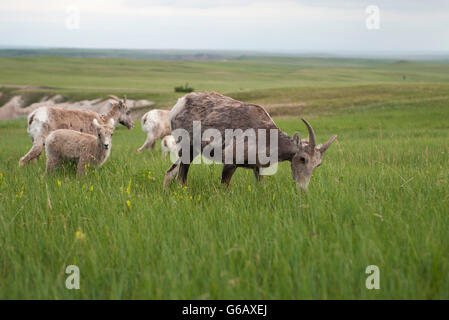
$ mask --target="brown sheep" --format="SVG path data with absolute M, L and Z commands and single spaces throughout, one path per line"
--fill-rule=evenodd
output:
M 287 161 L 291 162 L 291 169 L 293 178 L 299 187 L 306 191 L 314 169 L 321 165 L 324 154 L 338 136 L 332 136 L 325 144 L 317 144 L 313 128 L 306 120 L 302 119 L 308 130 L 309 135 L 308 140 L 301 139 L 298 133 L 291 137 L 278 128 L 264 108 L 258 105 L 242 102 L 214 92 L 194 92 L 181 97 L 170 112 L 169 119 L 172 136 L 181 131 L 187 132 L 186 150 L 181 150 L 177 153 L 180 157 L 165 173 L 164 186 L 168 185 L 176 176 L 183 186 L 187 180 L 188 171 L 193 159 L 211 145 L 215 145 L 221 151 L 219 160 L 224 163 L 221 182 L 229 185 L 234 173 L 238 167 L 253 169 L 256 179 L 261 180 L 262 170 L 277 162 Z M 233 138 L 229 142 L 220 140 L 201 140 L 195 147 L 194 128 L 195 122 L 200 123 L 200 137 L 209 129 L 217 131 L 220 138 L 228 136 L 226 131 L 241 132 L 236 137 L 244 137 L 244 131 L 254 132 L 255 139 L 242 140 L 243 152 L 234 152 L 237 148 Z M 275 158 L 273 162 L 261 162 L 261 155 L 265 155 L 267 150 L 274 151 Z M 202 155 L 214 159 L 211 153 Z M 270 137 L 267 141 L 264 137 L 268 137 L 267 131 L 270 131 Z M 229 159 L 225 158 L 229 150 L 231 155 Z M 255 161 L 251 161 L 250 154 L 255 156 Z M 272 139 L 271 132 L 276 133 Z M 182 146 L 181 140 L 176 142 Z M 185 158 L 183 152 L 187 152 Z

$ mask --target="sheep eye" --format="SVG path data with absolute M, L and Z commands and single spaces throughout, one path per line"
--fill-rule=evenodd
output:
M 98 137 L 101 138 L 101 136 L 102 135 L 98 134 Z

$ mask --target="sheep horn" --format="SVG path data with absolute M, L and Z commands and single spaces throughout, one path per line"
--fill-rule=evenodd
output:
M 301 120 L 304 122 L 307 127 L 309 135 L 309 146 L 312 151 L 312 153 L 315 148 L 316 144 L 316 140 L 314 131 L 312 127 L 306 120 L 302 118 Z
M 319 149 L 321 153 L 324 153 L 334 141 L 337 137 L 337 135 L 333 135 L 324 145 L 319 148 Z
M 117 96 L 113 95 L 109 95 L 107 96 L 117 101 L 121 101 Z

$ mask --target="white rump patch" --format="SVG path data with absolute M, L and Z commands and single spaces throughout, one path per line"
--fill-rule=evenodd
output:
M 144 114 L 141 119 L 141 127 L 142 131 L 144 131 L 145 133 L 144 127 L 146 123 L 146 118 L 148 114 L 148 112 Z
M 29 135 L 33 141 L 37 140 L 41 135 L 42 133 L 43 125 L 48 122 L 49 117 L 48 116 L 48 110 L 46 107 L 42 107 L 37 109 L 28 116 L 28 124 L 30 121 L 31 117 L 33 117 L 33 121 L 29 125 L 27 130 Z
M 169 115 L 169 119 L 170 127 L 172 130 L 173 128 L 171 128 L 171 121 L 179 112 L 181 112 L 185 105 L 185 97 L 187 96 L 182 96 L 184 97 L 179 98 L 177 102 L 170 111 Z
M 31 114 L 34 114 L 34 118 L 33 121 L 35 121 L 37 120 L 41 122 L 48 122 L 48 109 L 45 107 L 41 107 L 43 108 L 39 108 L 33 113 Z
M 153 130 L 162 120 L 162 119 L 160 115 L 159 110 L 152 110 L 148 112 L 142 117 L 142 130 L 147 133 L 151 132 L 151 134 Z M 144 123 L 143 119 L 146 119 L 145 123 Z

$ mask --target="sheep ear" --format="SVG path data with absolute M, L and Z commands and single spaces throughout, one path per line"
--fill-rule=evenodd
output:
M 94 117 L 93 124 L 97 129 L 99 126 L 99 124 L 97 119 L 95 118 Z
M 115 122 L 113 118 L 112 117 L 109 121 L 110 126 L 113 127 L 114 127 Z
M 298 132 L 295 132 L 294 137 L 293 135 L 293 140 L 295 144 L 299 146 L 301 144 L 301 140 Z

